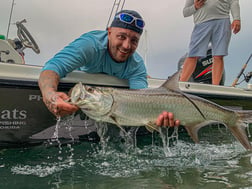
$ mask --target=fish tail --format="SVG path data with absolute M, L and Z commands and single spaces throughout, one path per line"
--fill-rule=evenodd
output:
M 235 125 L 229 126 L 228 127 L 237 140 L 239 140 L 242 145 L 248 150 L 252 150 L 252 147 L 249 141 L 246 130 L 248 127 L 250 122 L 251 124 L 252 122 L 252 111 L 237 111 L 236 113 L 238 118 Z

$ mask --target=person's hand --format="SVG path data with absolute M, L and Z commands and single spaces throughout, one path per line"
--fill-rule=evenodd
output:
M 204 6 L 206 0 L 195 0 L 194 3 L 195 8 L 196 10 L 202 7 L 203 6 Z
M 49 111 L 55 115 L 57 117 L 63 117 L 67 115 L 70 115 L 77 111 L 79 109 L 78 107 L 66 102 L 69 100 L 69 96 L 66 94 L 62 92 L 49 92 L 44 98 L 43 96 L 43 100 L 47 107 Z
M 178 126 L 180 125 L 180 121 L 179 120 L 175 120 L 174 117 L 173 113 L 164 111 L 164 112 L 159 115 L 156 121 L 156 125 L 159 126 L 171 127 Z
M 240 20 L 234 20 L 231 25 L 231 28 L 234 34 L 235 34 L 239 32 L 241 28 L 241 24 Z

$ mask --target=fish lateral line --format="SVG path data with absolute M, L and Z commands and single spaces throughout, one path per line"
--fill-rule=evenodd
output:
M 180 74 L 181 71 L 178 71 L 175 73 L 163 83 L 160 87 L 162 87 L 168 90 L 172 91 L 176 93 L 178 93 L 185 97 L 197 110 L 203 118 L 205 121 L 206 119 L 206 118 L 202 111 L 200 109 L 195 103 L 193 100 L 180 90 L 179 85 L 179 81 L 178 83 Z

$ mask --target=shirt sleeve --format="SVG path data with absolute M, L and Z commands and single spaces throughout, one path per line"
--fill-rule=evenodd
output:
M 46 63 L 42 70 L 51 70 L 57 72 L 60 77 L 60 78 L 64 77 L 69 73 L 87 64 L 87 63 L 91 61 L 89 60 L 90 56 L 89 55 L 93 53 L 91 52 L 96 50 L 93 47 L 92 42 L 93 41 L 86 37 L 82 36 L 71 43 L 65 47 L 64 48 L 64 49 L 59 52 L 51 59 L 47 62 Z
M 234 21 L 235 20 L 240 20 L 241 19 L 240 16 L 240 11 L 239 0 L 232 0 L 231 5 L 231 13 Z
M 139 65 L 138 69 L 135 70 L 134 73 L 132 73 L 128 80 L 129 81 L 129 85 L 130 89 L 140 89 L 147 88 L 148 86 L 147 77 L 147 73 L 146 68 L 144 64 L 140 64 L 142 65 Z
M 186 0 L 185 5 L 183 11 L 183 16 L 186 17 L 192 16 L 197 10 L 196 9 L 194 5 L 194 0 Z

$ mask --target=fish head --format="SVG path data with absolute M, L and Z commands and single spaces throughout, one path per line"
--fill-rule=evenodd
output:
M 86 85 L 81 84 L 83 83 L 77 83 L 70 92 L 70 95 L 71 103 L 78 106 L 81 110 L 92 118 L 95 116 L 95 117 L 104 115 L 110 112 L 113 103 L 113 99 L 111 94 L 109 90 L 105 90 L 104 88 L 100 87 L 94 87 Z

